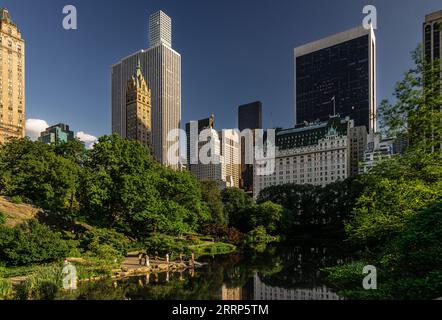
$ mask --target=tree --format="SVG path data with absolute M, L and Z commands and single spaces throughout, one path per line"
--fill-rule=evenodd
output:
M 222 191 L 222 199 L 224 206 L 225 214 L 227 215 L 230 225 L 244 232 L 248 231 L 250 223 L 250 210 L 254 204 L 254 200 L 242 190 L 237 188 L 227 188 Z
M 184 233 L 195 231 L 209 220 L 209 215 L 202 199 L 201 191 L 198 182 L 187 172 L 176 172 L 162 166 L 153 160 L 148 149 L 140 143 L 123 139 L 117 135 L 102 137 L 88 156 L 81 180 L 82 189 L 80 194 L 82 211 L 88 219 L 103 227 L 112 228 L 139 239 L 158 233 L 163 233 L 178 236 Z
M 67 243 L 61 238 L 60 234 L 54 232 L 48 227 L 39 223 L 34 219 L 13 228 L 0 227 L 0 255 L 5 262 L 10 265 L 20 266 L 32 264 L 54 262 L 62 259 L 66 257 L 70 249 Z
M 256 226 L 264 226 L 268 233 L 273 234 L 278 230 L 279 230 L 281 221 L 283 215 L 284 209 L 281 205 L 275 204 L 269 201 L 260 204 L 255 206 L 254 211 Z
M 80 165 L 82 165 L 86 159 L 87 154 L 84 143 L 77 139 L 66 142 L 62 142 L 54 145 L 54 149 L 56 154 L 72 161 Z
M 441 200 L 442 190 L 442 154 L 441 149 L 436 148 L 442 141 L 442 92 L 437 88 L 441 88 L 440 65 L 427 63 L 424 59 L 420 47 L 412 54 L 416 67 L 406 73 L 404 79 L 397 84 L 395 91 L 396 101 L 394 105 L 384 102 L 381 107 L 381 115 L 384 131 L 391 134 L 403 134 L 410 139 L 411 146 L 403 156 L 397 157 L 380 162 L 369 174 L 363 175 L 361 179 L 364 189 L 356 204 L 354 211 L 354 218 L 346 225 L 346 231 L 352 240 L 375 248 L 403 231 L 408 220 L 425 207 Z
M 14 140 L 0 148 L 1 168 L 0 187 L 2 194 L 10 196 L 23 196 L 45 209 L 50 211 L 55 214 L 70 215 L 76 214 L 78 207 L 76 195 L 78 187 L 78 177 L 81 169 L 77 164 L 70 160 L 57 155 L 54 151 L 53 147 L 39 142 L 33 142 L 27 139 Z
M 217 182 L 213 181 L 201 181 L 201 187 L 203 199 L 207 204 L 211 214 L 211 223 L 221 225 L 228 225 L 228 217 L 225 213 L 220 190 Z
M 394 137 L 400 135 L 407 137 L 414 148 L 421 148 L 427 150 L 433 149 L 436 145 L 440 145 L 442 140 L 442 114 L 441 110 L 442 102 L 442 94 L 440 88 L 442 88 L 442 78 L 440 75 L 440 59 L 430 63 L 424 59 L 422 47 L 420 46 L 411 54 L 416 67 L 406 73 L 403 80 L 397 83 L 394 94 L 395 102 L 393 105 L 387 100 L 382 101 L 379 109 L 382 131 L 386 134 Z

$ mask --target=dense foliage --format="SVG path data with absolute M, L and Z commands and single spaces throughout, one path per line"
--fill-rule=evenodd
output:
M 176 235 L 197 231 L 199 227 L 210 220 L 210 214 L 206 204 L 203 200 L 199 183 L 187 172 L 176 172 L 162 166 L 153 160 L 148 150 L 139 143 L 128 141 L 115 135 L 102 137 L 92 151 L 86 151 L 82 145 L 75 141 L 59 145 L 47 145 L 25 139 L 12 141 L 0 148 L 0 194 L 11 197 L 19 196 L 43 208 L 52 216 L 56 215 L 65 219 L 80 219 L 104 228 L 111 228 L 135 238 L 141 238 L 157 233 Z
M 230 188 L 223 190 L 222 197 L 224 205 L 224 209 L 229 218 L 229 225 L 244 233 L 247 233 L 259 226 L 264 226 L 267 232 L 274 234 L 281 231 L 281 222 L 284 210 L 282 206 L 268 201 L 258 204 L 247 194 L 242 190 L 235 188 Z
M 41 224 L 34 220 L 32 220 L 12 228 L 0 227 L 0 260 L 5 263 L 11 265 L 25 265 L 39 263 L 45 263 L 60 260 L 66 257 L 70 249 L 68 243 L 62 239 L 60 234 L 52 231 L 46 226 Z
M 223 200 L 222 202 L 221 192 L 217 182 L 213 181 L 202 181 L 201 184 L 202 191 L 202 195 L 204 200 L 207 204 L 210 211 L 211 217 L 211 223 L 221 225 L 227 225 L 229 219 L 224 209 Z
M 331 184 L 325 187 L 309 185 L 300 185 L 290 184 L 268 187 L 261 192 L 258 198 L 258 203 L 264 204 L 269 201 L 280 205 L 285 209 L 281 224 L 283 228 L 282 233 L 288 235 L 297 234 L 303 230 L 311 230 L 315 227 L 327 227 L 337 229 L 343 229 L 343 223 L 348 220 L 351 215 L 352 209 L 356 205 L 356 200 L 362 191 L 363 183 L 353 178 Z
M 204 204 L 198 182 L 187 172 L 176 172 L 161 166 L 152 159 L 148 150 L 140 144 L 135 142 L 129 142 L 115 135 L 107 137 L 102 137 L 87 158 L 81 179 L 81 188 L 79 195 L 81 212 L 94 222 L 104 227 L 112 227 L 138 239 L 157 233 L 162 233 L 172 235 L 179 235 L 197 230 L 200 225 L 208 221 L 209 215 L 207 208 Z
M 358 197 L 351 219 L 346 225 L 346 230 L 349 240 L 363 248 L 359 263 L 327 270 L 330 282 L 342 291 L 345 296 L 360 299 L 433 299 L 442 296 L 442 241 L 441 207 L 442 201 L 442 150 L 440 146 L 442 139 L 442 99 L 440 71 L 440 62 L 429 64 L 422 60 L 423 53 L 418 49 L 413 55 L 417 67 L 406 73 L 404 79 L 397 84 L 395 93 L 396 101 L 393 105 L 384 100 L 380 108 L 384 133 L 390 136 L 399 135 L 408 139 L 411 144 L 404 155 L 391 158 L 378 163 L 369 173 L 362 176 L 360 180 L 364 187 L 362 194 Z M 355 266 L 369 265 L 377 266 L 379 276 L 379 290 L 367 291 L 362 289 L 360 280 L 362 269 L 355 271 Z

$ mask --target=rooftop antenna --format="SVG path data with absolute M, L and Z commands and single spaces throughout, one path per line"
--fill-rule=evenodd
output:
M 333 103 L 333 116 L 336 117 L 336 98 L 334 95 L 331 100 Z

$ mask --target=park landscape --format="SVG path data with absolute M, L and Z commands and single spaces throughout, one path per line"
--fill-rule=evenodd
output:
M 382 130 L 386 136 L 406 135 L 411 144 L 405 154 L 383 159 L 368 173 L 324 187 L 289 185 L 271 187 L 263 190 L 256 201 L 242 190 L 231 188 L 220 191 L 215 182 L 198 182 L 188 171 L 174 171 L 157 163 L 152 157 L 149 149 L 138 142 L 125 140 L 117 135 L 101 137 L 93 149 L 87 151 L 79 141 L 50 145 L 23 139 L 13 140 L 0 147 L 0 299 L 62 299 L 74 295 L 61 288 L 63 262 L 69 261 L 77 267 L 79 282 L 97 282 L 96 287 L 88 287 L 89 291 L 99 290 L 101 280 L 133 276 L 191 271 L 201 285 L 208 284 L 213 261 L 220 265 L 241 255 L 252 262 L 244 270 L 250 273 L 260 273 L 267 282 L 287 283 L 281 275 L 295 277 L 296 269 L 285 268 L 287 261 L 275 259 L 278 243 L 290 247 L 293 241 L 304 243 L 311 240 L 331 239 L 339 245 L 351 248 L 351 258 L 319 265 L 322 281 L 345 299 L 435 299 L 442 296 L 442 161 L 439 139 L 442 135 L 441 98 L 438 67 L 422 62 L 420 48 L 413 53 L 415 68 L 407 72 L 397 86 L 394 103 L 383 101 L 380 107 Z M 366 290 L 362 287 L 363 269 L 367 265 L 377 266 L 379 280 L 377 290 Z M 170 265 L 159 259 L 148 269 L 137 268 L 136 257 L 139 252 L 171 258 Z M 111 295 L 112 286 L 106 286 L 106 295 L 89 297 L 100 299 L 127 299 L 126 295 Z M 150 298 L 173 298 L 164 287 Z M 189 257 L 192 253 L 201 264 L 201 270 L 189 265 Z M 187 263 L 178 262 L 180 253 L 186 255 Z M 196 298 L 214 298 L 211 293 Z M 260 263 L 260 257 L 265 257 L 266 265 Z M 269 249 L 275 256 L 268 256 Z

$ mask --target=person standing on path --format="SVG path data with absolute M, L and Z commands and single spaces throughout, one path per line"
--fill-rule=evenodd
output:
M 138 256 L 139 264 L 141 267 L 142 265 L 143 255 L 140 251 Z

